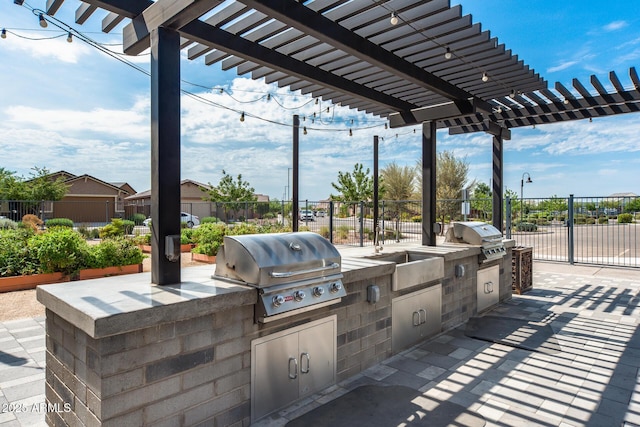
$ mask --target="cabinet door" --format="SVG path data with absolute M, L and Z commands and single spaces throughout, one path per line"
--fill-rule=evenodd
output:
M 440 332 L 441 324 L 441 285 L 440 284 L 399 297 L 392 300 L 392 350 L 394 353 L 415 344 L 421 340 Z
M 294 332 L 255 345 L 252 356 L 253 369 L 254 373 L 252 396 L 252 418 L 257 419 L 291 403 L 298 398 L 298 384 L 300 373 L 298 347 L 298 333 Z
M 499 265 L 495 265 L 484 269 L 478 270 L 477 277 L 477 312 L 479 313 L 498 303 L 499 299 Z
M 299 388 L 300 397 L 317 392 L 335 383 L 336 335 L 337 337 L 335 320 L 330 320 L 303 330 L 299 334 L 299 366 L 300 372 L 299 381 L 300 379 Z

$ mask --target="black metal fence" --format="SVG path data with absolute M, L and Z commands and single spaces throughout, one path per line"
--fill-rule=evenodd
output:
M 577 263 L 631 267 L 640 267 L 640 230 L 637 222 L 640 218 L 640 197 L 574 197 L 558 198 L 505 200 L 504 233 L 506 237 L 514 239 L 518 246 L 533 247 L 533 259 Z M 293 221 L 298 221 L 298 229 L 316 232 L 331 240 L 335 244 L 371 246 L 376 242 L 387 245 L 397 242 L 422 242 L 422 204 L 418 200 L 381 201 L 378 208 L 379 218 L 377 230 L 374 225 L 372 204 L 368 202 L 308 201 L 299 201 L 300 211 L 292 215 L 292 203 L 283 201 L 227 203 L 194 202 L 181 204 L 181 211 L 195 216 L 201 221 L 207 217 L 214 217 L 226 223 L 251 222 L 260 224 L 279 223 L 293 229 Z M 26 214 L 33 214 L 44 220 L 63 217 L 71 219 L 77 226 L 100 227 L 110 222 L 112 218 L 134 219 L 139 225 L 150 213 L 150 205 L 117 205 L 107 202 L 58 202 L 38 201 L 34 202 L 0 201 L 0 215 L 18 222 Z M 491 199 L 472 199 L 468 200 L 438 200 L 436 210 L 437 219 L 446 231 L 449 221 L 470 220 L 491 221 Z

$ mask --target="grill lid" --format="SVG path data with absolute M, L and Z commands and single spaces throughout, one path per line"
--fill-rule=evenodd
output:
M 486 245 L 489 243 L 501 242 L 502 238 L 502 233 L 494 226 L 486 223 L 480 222 L 466 221 L 468 222 L 454 222 L 452 228 L 450 228 L 447 234 L 447 241 L 457 241 L 452 238 L 457 239 L 469 244 L 476 245 Z M 451 237 L 451 230 L 453 235 Z
M 318 234 L 310 232 L 296 232 L 292 233 L 258 234 L 234 236 L 225 236 L 223 247 L 218 251 L 215 273 L 214 277 L 221 277 L 240 281 L 254 286 L 263 287 L 310 279 L 322 278 L 331 275 L 340 275 L 341 259 L 339 252 L 329 241 Z

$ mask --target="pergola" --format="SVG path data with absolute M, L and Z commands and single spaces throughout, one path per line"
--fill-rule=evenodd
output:
M 205 65 L 220 63 L 223 70 L 236 69 L 238 73 L 354 109 L 388 119 L 391 127 L 422 124 L 423 206 L 423 245 L 435 245 L 436 128 L 448 128 L 451 134 L 483 131 L 493 135 L 493 223 L 502 228 L 503 158 L 503 141 L 510 138 L 509 128 L 604 116 L 638 111 L 640 103 L 640 83 L 634 68 L 629 72 L 635 89 L 625 91 L 614 72 L 609 76 L 615 92 L 608 93 L 595 77 L 590 80 L 598 95 L 594 95 L 576 80 L 572 83 L 579 97 L 560 84 L 554 86 L 559 95 L 548 89 L 545 81 L 487 31 L 447 0 L 226 0 L 85 0 L 76 11 L 76 22 L 82 24 L 99 10 L 109 12 L 102 19 L 102 31 L 109 32 L 124 20 L 123 43 L 125 54 L 137 55 L 151 46 L 151 68 L 152 216 L 153 224 L 152 283 L 161 284 L 180 283 L 180 265 L 172 258 L 170 249 L 179 233 L 180 185 L 180 50 L 186 49 L 189 60 L 203 58 Z M 299 123 L 294 115 L 293 128 L 293 199 L 295 212 L 298 198 L 297 150 Z M 47 0 L 47 14 L 55 15 L 65 0 Z M 374 164 L 378 153 L 374 148 Z

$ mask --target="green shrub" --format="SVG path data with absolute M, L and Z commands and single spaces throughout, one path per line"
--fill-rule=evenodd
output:
M 151 235 L 150 233 L 146 233 L 141 235 L 139 234 L 135 236 L 131 239 L 135 245 L 150 245 L 151 243 Z
M 197 246 L 191 251 L 195 253 L 210 255 L 211 256 L 216 255 L 218 250 L 223 243 L 224 236 L 227 232 L 227 228 L 224 224 L 206 223 L 195 229 L 193 229 L 192 239 Z
M 100 230 L 97 228 L 95 228 L 90 231 L 90 237 L 93 239 L 98 239 L 100 236 Z
M 118 218 L 113 218 L 110 224 L 108 224 L 101 228 L 99 232 L 99 237 L 103 239 L 111 237 L 122 236 L 126 234 L 132 234 L 135 224 L 133 221 L 125 220 Z
M 181 244 L 190 244 L 194 243 L 193 235 L 194 229 L 186 228 L 182 229 L 181 230 Z
M 608 224 L 609 220 L 609 218 L 607 217 L 599 217 L 598 220 L 598 224 Z
M 621 213 L 623 214 L 619 214 L 617 219 L 618 223 L 632 223 L 633 221 L 633 215 L 630 213 Z
M 66 227 L 73 228 L 74 224 L 72 220 L 67 218 L 51 218 L 53 219 L 49 219 L 45 220 L 45 225 L 47 228 L 54 227 Z
M 216 223 L 221 221 L 218 218 L 214 217 L 203 217 L 200 221 L 201 224 L 212 223 Z
M 144 256 L 142 252 L 136 245 L 134 241 L 122 236 L 105 239 L 97 245 L 91 246 L 88 255 L 82 268 L 102 268 L 114 266 L 122 266 L 142 263 Z
M 16 229 L 18 226 L 18 224 L 10 219 L 6 218 L 0 218 L 0 230 L 5 229 Z
M 135 225 L 140 226 L 146 218 L 146 217 L 144 214 L 140 213 L 135 213 L 128 219 L 133 222 L 134 222 Z
M 273 219 L 275 218 L 275 214 L 271 212 L 267 212 L 261 217 L 264 219 Z
M 227 230 L 227 235 L 238 235 L 253 234 L 257 234 L 259 231 L 257 226 L 253 224 L 247 223 L 237 223 L 232 227 Z
M 9 229 L 0 230 L 0 277 L 4 277 L 33 274 L 37 273 L 39 269 L 39 264 L 38 260 L 32 257 L 27 245 L 27 240 L 35 234 L 32 230 L 23 228 Z
M 537 231 L 537 225 L 533 223 L 525 222 L 520 222 L 516 224 L 516 231 L 527 232 L 533 232 Z
M 330 235 L 329 234 L 329 227 L 327 226 L 321 226 L 319 230 L 319 234 L 323 237 L 329 239 Z
M 336 234 L 339 239 L 348 239 L 350 232 L 351 228 L 349 226 L 345 225 L 339 225 L 336 230 Z
M 422 221 L 422 216 L 416 215 L 411 217 L 411 221 L 415 223 L 418 223 Z
M 52 227 L 47 232 L 33 235 L 28 241 L 28 246 L 31 257 L 38 260 L 40 269 L 42 273 L 61 272 L 69 274 L 76 272 L 84 265 L 89 253 L 89 246 L 79 233 L 67 227 Z

